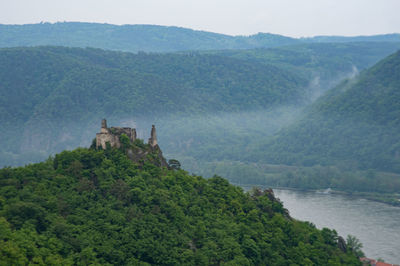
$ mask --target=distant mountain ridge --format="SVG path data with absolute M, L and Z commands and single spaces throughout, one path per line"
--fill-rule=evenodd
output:
M 400 38 L 400 34 L 398 33 L 393 33 L 389 34 L 374 35 L 368 36 L 317 36 L 309 38 L 301 38 L 299 39 L 309 42 L 318 43 L 335 42 L 333 43 L 350 42 L 399 42 Z
M 293 38 L 275 34 L 261 33 L 249 36 L 233 36 L 172 26 L 142 25 L 116 25 L 95 23 L 73 22 L 60 22 L 56 23 L 48 23 L 17 25 L 0 25 L 0 47 L 38 46 L 43 45 L 50 45 L 74 47 L 88 47 L 135 52 L 141 51 L 150 52 L 169 52 L 191 50 L 247 49 L 276 47 L 295 44 L 319 42 L 353 42 L 357 41 L 392 42 L 400 42 L 400 34 L 395 33 L 384 35 L 350 37 L 336 36 L 319 36 L 308 38 Z

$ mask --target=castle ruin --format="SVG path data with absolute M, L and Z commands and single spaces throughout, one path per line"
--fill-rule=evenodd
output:
M 163 157 L 162 152 L 158 145 L 157 140 L 156 130 L 154 125 L 152 125 L 151 134 L 148 140 L 148 147 L 143 147 L 129 148 L 126 152 L 129 158 L 134 162 L 141 164 L 145 161 L 149 161 L 149 160 L 157 166 L 161 167 L 165 167 L 170 168 L 165 158 Z M 131 142 L 135 141 L 137 137 L 136 133 L 136 129 L 127 127 L 114 127 L 108 128 L 107 123 L 105 119 L 103 119 L 101 125 L 101 132 L 96 134 L 96 148 L 100 148 L 105 149 L 109 146 L 113 148 L 121 148 L 121 142 L 120 138 L 123 133 L 128 137 Z M 148 155 L 152 153 L 152 154 L 156 155 L 149 158 Z
M 96 133 L 96 146 L 97 148 L 101 147 L 105 150 L 108 142 L 110 145 L 110 147 L 121 148 L 120 135 L 124 134 L 129 138 L 131 142 L 135 141 L 137 137 L 136 133 L 136 129 L 127 127 L 114 127 L 108 128 L 107 125 L 106 119 L 103 119 L 101 123 L 101 128 L 100 133 Z M 154 125 L 152 125 L 151 134 L 148 143 L 153 148 L 157 145 L 157 141 L 156 130 Z
M 96 134 L 96 147 L 99 148 L 100 146 L 104 149 L 106 149 L 107 145 L 108 142 L 112 148 L 113 147 L 120 148 L 121 146 L 120 137 L 123 133 L 124 134 L 129 137 L 129 138 L 133 143 L 136 139 L 136 130 L 131 128 L 126 127 L 120 128 L 122 127 L 114 127 L 108 128 L 107 125 L 106 119 L 103 119 L 101 125 L 101 132 Z

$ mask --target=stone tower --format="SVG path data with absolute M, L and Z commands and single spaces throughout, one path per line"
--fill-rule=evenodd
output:
M 108 133 L 107 128 L 107 123 L 106 119 L 102 119 L 101 126 L 101 133 Z
M 150 139 L 149 137 L 148 144 L 152 147 L 158 146 L 157 145 L 157 141 L 156 130 L 154 125 L 152 125 L 151 134 Z

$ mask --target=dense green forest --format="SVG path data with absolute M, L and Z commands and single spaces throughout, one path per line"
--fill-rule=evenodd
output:
M 301 119 L 280 132 L 273 138 L 262 145 L 249 156 L 250 161 L 267 161 L 271 163 L 308 166 L 317 165 L 333 165 L 345 169 L 373 169 L 385 172 L 400 173 L 400 141 L 399 137 L 400 127 L 400 52 L 396 52 L 361 74 L 357 79 L 345 81 L 337 87 L 329 92 L 308 108 Z M 393 175 L 388 185 L 399 190 L 400 180 L 398 175 Z M 369 179 L 375 183 L 374 171 L 370 171 Z
M 362 193 L 393 204 L 399 204 L 400 174 L 400 34 L 349 37 L 323 36 L 299 39 L 265 33 L 248 36 L 232 36 L 174 27 L 64 22 L 23 25 L 0 25 L 0 48 L 0 69 L 0 169 L 0 192 L 0 264 L 83 265 L 87 264 L 170 265 L 360 265 L 350 248 L 343 252 L 342 240 L 335 231 L 325 228 L 319 231 L 312 223 L 293 220 L 271 190 L 254 189 L 247 193 L 218 176 L 225 176 L 233 183 L 307 189 L 331 188 L 342 191 Z M 75 148 L 89 146 L 102 118 L 107 118 L 110 125 L 135 127 L 140 138 L 147 138 L 151 124 L 156 124 L 164 153 L 175 167 L 161 168 L 157 162 L 162 155 L 140 139 L 117 149 Z M 127 150 L 134 151 L 153 150 L 135 163 L 126 156 Z M 24 167 L 8 167 L 38 162 Z
M 297 108 L 310 101 L 313 95 L 323 90 L 327 83 L 334 84 L 342 77 L 354 73 L 353 68 L 363 69 L 399 47 L 399 43 L 374 43 L 370 45 L 358 44 L 312 44 L 290 48 L 211 52 L 204 54 L 191 52 L 184 54 L 133 54 L 92 49 L 78 49 L 55 47 L 1 49 L 0 54 L 2 63 L 0 70 L 1 115 L 0 120 L 5 137 L 1 140 L 3 148 L 0 157 L 1 165 L 12 165 L 41 160 L 47 157 L 49 153 L 88 144 L 90 140 L 90 132 L 98 127 L 97 123 L 101 118 L 106 117 L 118 124 L 125 123 L 144 128 L 155 122 L 163 132 L 162 139 L 166 152 L 185 161 L 212 160 L 242 160 L 242 150 L 259 138 L 270 135 L 294 119 L 299 112 Z M 276 106 L 286 106 L 277 111 Z M 219 150 L 210 154 L 209 150 Z M 191 169 L 193 164 L 186 164 Z
M 274 48 L 264 49 L 231 50 L 217 51 L 206 51 L 201 53 L 222 55 L 241 59 L 245 59 L 261 63 L 272 64 L 293 71 L 311 81 L 310 86 L 314 89 L 310 91 L 314 93 L 316 97 L 331 88 L 337 85 L 343 78 L 354 77 L 360 71 L 372 66 L 382 59 L 400 49 L 400 42 L 378 42 L 374 43 L 368 42 L 351 42 L 349 43 L 320 43 L 300 44 Z
M 290 72 L 273 66 L 220 56 L 203 55 L 147 54 L 142 53 L 136 54 L 89 49 L 53 47 L 39 47 L 37 48 L 7 48 L 0 50 L 0 76 L 1 84 L 0 89 L 1 123 L 3 138 L 1 139 L 2 151 L 1 159 L 2 165 L 15 163 L 13 154 L 23 153 L 23 156 L 35 157 L 28 152 L 45 153 L 74 147 L 83 142 L 88 143 L 89 137 L 85 137 L 85 133 L 97 128 L 97 123 L 102 117 L 137 120 L 142 117 L 157 117 L 173 114 L 177 117 L 184 115 L 223 112 L 237 112 L 250 109 L 262 109 L 285 104 L 300 104 L 305 101 L 304 92 L 308 81 Z
M 180 139 L 176 142 L 163 142 L 168 151 L 179 151 L 170 155 L 180 158 L 186 168 L 196 173 L 200 173 L 206 176 L 211 176 L 215 173 L 228 177 L 232 181 L 239 184 L 260 184 L 287 187 L 318 189 L 329 187 L 352 192 L 356 191 L 396 193 L 400 188 L 400 177 L 398 173 L 393 173 L 393 168 L 376 165 L 365 166 L 373 160 L 386 161 L 383 153 L 365 154 L 363 158 L 352 156 L 353 163 L 339 161 L 334 157 L 326 158 L 325 153 L 332 147 L 327 145 L 321 155 L 315 152 L 314 157 L 325 158 L 325 162 L 307 162 L 307 157 L 302 151 L 303 147 L 299 146 L 296 152 L 281 150 L 270 150 L 270 147 L 280 146 L 279 140 L 286 138 L 270 138 L 274 134 L 279 135 L 286 131 L 278 132 L 282 126 L 290 126 L 300 118 L 301 109 L 287 107 L 271 111 L 249 112 L 202 117 L 192 117 L 171 122 L 171 127 L 166 126 L 162 129 L 167 132 L 189 126 L 186 131 L 192 139 Z M 223 51 L 225 55 L 254 60 L 258 62 L 272 62 L 288 69 L 297 69 L 297 73 L 306 73 L 306 78 L 310 75 L 325 76 L 325 80 L 334 80 L 338 81 L 341 74 L 355 66 L 361 70 L 363 66 L 375 63 L 378 57 L 378 46 L 371 46 L 365 43 L 356 44 L 320 44 L 304 45 L 281 48 L 249 50 L 241 51 Z M 382 130 L 375 132 L 377 137 L 364 139 L 364 145 L 368 146 L 368 142 L 374 147 L 380 143 L 379 136 Z M 298 133 L 304 131 L 303 125 L 292 127 L 291 134 L 286 141 L 296 138 Z M 221 131 L 225 128 L 223 138 L 218 138 L 218 134 L 213 134 L 213 127 Z M 335 134 L 335 129 L 319 134 L 320 141 L 324 138 L 324 134 Z M 293 156 L 305 162 L 296 162 L 285 160 Z M 321 77 L 321 89 L 334 82 L 324 82 Z M 359 147 L 349 146 L 348 148 L 360 153 Z M 314 137 L 310 137 L 304 145 L 314 142 Z M 319 125 L 324 131 L 325 121 L 319 121 Z M 385 111 L 392 112 L 390 109 L 381 112 L 380 116 L 385 118 Z M 303 63 L 297 62 L 295 58 L 303 58 Z M 347 127 L 343 125 L 344 129 L 340 129 L 337 133 L 341 134 Z M 355 129 L 358 125 L 352 123 L 349 127 Z M 391 133 L 392 140 L 396 139 L 396 134 Z M 376 95 L 375 101 L 379 101 L 380 95 Z M 391 128 L 385 127 L 386 132 L 390 132 Z M 377 150 L 384 151 L 385 147 L 381 147 Z M 382 75 L 386 75 L 387 70 L 383 70 Z M 356 132 L 352 132 L 351 137 L 356 136 Z M 379 80 L 381 77 L 375 82 L 382 85 Z M 389 114 L 385 119 L 391 119 Z M 390 79 L 390 75 L 384 78 Z M 359 132 L 363 132 L 361 126 Z M 387 159 L 386 164 L 391 162 Z M 281 164 L 291 164 L 287 166 Z M 359 106 L 358 101 L 355 105 Z
M 388 156 L 384 149 L 396 146 L 380 146 L 381 136 L 387 136 L 386 143 L 395 141 L 395 128 L 389 129 L 386 124 L 375 129 L 375 137 L 362 137 L 350 129 L 358 127 L 365 131 L 357 121 L 351 121 L 349 126 L 343 124 L 338 132 L 348 132 L 354 140 L 357 136 L 364 141 L 363 148 L 338 143 L 334 145 L 327 144 L 321 154 L 311 152 L 311 148 L 303 149 L 301 142 L 290 144 L 289 151 L 285 146 L 290 141 L 302 137 L 299 133 L 310 129 L 298 122 L 304 107 L 313 100 L 309 96 L 328 85 L 336 84 L 341 77 L 354 74 L 353 68 L 362 70 L 396 48 L 395 43 L 350 43 L 346 44 L 312 44 L 281 48 L 232 51 L 189 52 L 182 54 L 136 54 L 90 49 L 51 47 L 23 48 L 9 48 L 0 50 L 0 57 L 3 63 L 0 67 L 0 120 L 2 133 L 0 159 L 1 165 L 18 165 L 42 160 L 52 153 L 78 146 L 88 146 L 101 118 L 107 117 L 111 124 L 137 127 L 139 136 L 146 138 L 151 124 L 156 124 L 161 133 L 159 139 L 166 155 L 178 159 L 188 171 L 208 176 L 218 173 L 236 183 L 245 184 L 251 183 L 316 189 L 330 187 L 342 190 L 393 192 L 399 189 L 396 159 L 385 160 Z M 326 154 L 331 147 L 335 149 L 346 147 L 363 154 L 339 158 Z M 319 140 L 328 141 L 324 136 L 335 129 L 324 117 L 321 122 L 316 120 L 320 130 L 329 130 L 321 133 Z M 380 77 L 374 78 L 376 83 L 383 78 L 390 79 L 388 70 L 383 70 Z M 334 89 L 324 98 L 318 101 L 315 106 L 326 99 L 341 89 Z M 310 107 L 312 117 L 319 113 L 318 108 Z M 395 110 L 381 110 L 380 116 L 390 118 L 384 114 Z M 319 85 L 312 85 L 316 77 L 322 77 Z M 360 79 L 364 79 L 372 71 L 365 71 Z M 309 147 L 319 139 L 312 136 Z M 374 95 L 375 101 L 379 102 L 382 95 Z M 366 122 L 368 128 L 372 129 L 373 123 Z M 301 129 L 297 131 L 296 126 L 300 124 Z M 290 128 L 280 132 L 283 127 Z
M 229 184 L 227 180 L 217 176 L 209 179 L 188 175 L 184 170 L 170 170 L 158 167 L 146 160 L 139 164 L 130 161 L 122 150 L 127 149 L 146 149 L 146 144 L 137 141 L 123 146 L 121 150 L 110 148 L 103 150 L 80 148 L 73 151 L 64 151 L 41 163 L 15 168 L 4 168 L 0 170 L 0 264 L 80 265 L 93 264 L 124 265 L 295 265 L 360 265 L 358 259 L 348 247 L 346 253 L 337 247 L 340 240 L 335 230 L 326 229 L 318 230 L 312 223 L 293 220 L 271 191 L 254 190 L 250 193 L 244 193 L 242 189 Z M 149 154 L 149 160 L 154 156 Z
M 124 25 L 120 26 L 108 24 L 73 22 L 60 22 L 56 23 L 47 23 L 20 25 L 0 25 L 0 47 L 13 47 L 47 45 L 78 47 L 90 47 L 113 50 L 136 52 L 140 51 L 151 52 L 168 52 L 188 50 L 205 50 L 265 48 L 304 43 L 327 42 L 400 42 L 400 34 L 394 34 L 352 37 L 332 36 L 320 36 L 309 38 L 302 38 L 298 39 L 269 33 L 260 33 L 248 36 L 232 36 L 202 31 L 197 31 L 185 28 L 150 25 Z

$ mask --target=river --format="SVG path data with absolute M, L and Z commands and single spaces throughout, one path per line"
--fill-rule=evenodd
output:
M 291 216 L 299 220 L 309 221 L 315 224 L 319 228 L 328 227 L 336 230 L 339 234 L 345 238 L 349 234 L 356 236 L 362 243 L 364 247 L 362 249 L 367 257 L 376 259 L 383 258 L 385 262 L 400 264 L 400 207 L 394 207 L 386 204 L 344 195 L 297 191 L 290 190 L 274 189 L 275 194 L 283 203 L 285 208 L 288 209 Z

